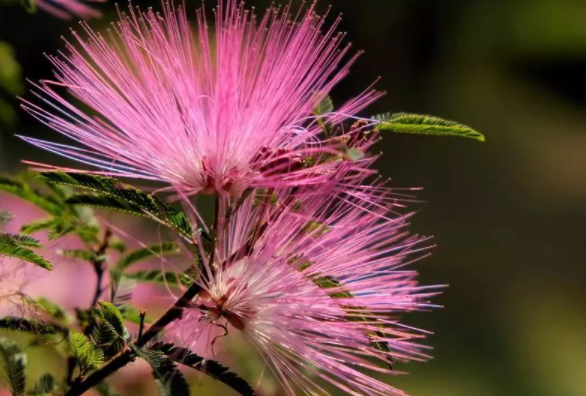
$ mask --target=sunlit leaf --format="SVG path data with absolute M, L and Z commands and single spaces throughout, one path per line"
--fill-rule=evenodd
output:
M 473 139 L 484 142 L 486 138 L 482 134 L 468 126 L 455 122 L 432 116 L 403 113 L 385 114 L 372 117 L 380 122 L 376 126 L 377 131 L 389 131 L 397 133 L 422 134 L 426 135 L 447 136 L 453 136 Z

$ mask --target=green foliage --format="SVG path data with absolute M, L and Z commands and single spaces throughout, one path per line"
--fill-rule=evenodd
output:
M 51 218 L 38 220 L 23 226 L 21 230 L 24 234 L 31 234 L 41 231 L 47 231 L 50 240 L 54 240 L 70 234 L 75 234 L 86 243 L 96 243 L 99 230 L 91 213 L 83 212 L 66 203 L 68 193 L 58 186 L 43 186 L 45 191 L 41 191 L 32 187 L 34 185 L 33 181 L 29 175 L 25 173 L 16 178 L 9 178 L 0 176 L 0 190 L 9 193 L 35 205 L 52 216 Z
M 122 314 L 123 318 L 127 321 L 136 324 L 141 324 L 140 310 L 137 308 L 129 304 L 125 304 L 120 307 L 120 311 Z M 145 318 L 144 323 L 150 323 L 151 321 Z
M 38 241 L 25 236 L 13 235 L 0 233 L 0 255 L 8 256 L 11 257 L 34 264 L 40 267 L 48 270 L 52 270 L 52 265 L 45 259 L 27 247 L 39 247 Z
M 37 9 L 36 1 L 34 0 L 19 0 L 19 3 L 24 7 L 27 12 L 31 13 L 35 13 Z
M 65 309 L 43 297 L 42 297 L 35 300 L 38 307 L 40 309 L 44 312 L 49 316 L 59 322 L 63 322 L 67 317 Z
M 0 40 L 0 93 L 3 89 L 9 96 L 21 95 L 24 90 L 24 85 L 22 79 L 22 71 L 20 66 L 16 59 L 14 51 L 11 45 Z M 14 122 L 16 118 L 16 114 L 11 105 L 0 97 L 0 124 L 5 124 L 9 125 Z
M 309 221 L 303 228 L 301 231 L 303 233 L 308 234 L 314 237 L 319 237 L 324 235 L 325 234 L 330 231 L 330 227 L 323 223 L 316 221 Z
M 327 96 L 321 100 L 318 104 L 314 110 L 314 115 L 320 116 L 325 114 L 330 113 L 334 110 L 334 106 L 332 98 L 329 96 Z
M 41 246 L 40 242 L 36 239 L 27 235 L 8 234 L 2 233 L 0 236 L 0 240 L 4 238 L 19 246 L 35 248 L 40 248 Z
M 308 278 L 319 287 L 325 290 L 332 299 L 347 299 L 355 297 L 352 293 L 344 287 L 343 283 L 331 276 L 318 273 L 309 273 Z M 366 334 L 374 348 L 382 352 L 389 363 L 389 367 L 392 369 L 393 360 L 390 354 L 391 350 L 388 342 L 375 340 L 378 338 L 384 338 L 384 333 L 373 331 L 366 331 Z M 347 305 L 342 306 L 350 315 L 346 318 L 350 321 L 359 322 L 367 322 L 371 323 L 376 322 L 376 317 L 372 315 L 362 307 Z M 301 256 L 296 256 L 289 260 L 289 264 L 297 267 L 300 272 L 305 272 L 313 266 L 313 262 Z M 385 326 L 381 323 L 380 328 Z
M 119 210 L 129 213 L 148 217 L 175 230 L 183 237 L 191 243 L 193 235 L 191 226 L 185 213 L 165 203 L 155 196 L 144 192 L 112 178 L 80 173 L 69 173 L 59 171 L 41 173 L 41 179 L 46 182 L 91 191 L 91 195 L 77 195 L 70 198 L 66 201 L 71 204 L 96 206 L 110 209 Z
M 21 6 L 29 13 L 35 13 L 37 9 L 36 1 L 34 0 L 0 0 L 0 5 L 4 4 L 9 5 L 15 5 L 17 4 Z
M 9 212 L 4 210 L 0 210 L 0 230 L 2 230 L 9 222 L 13 220 L 14 216 Z
M 127 341 L 130 337 L 129 333 L 124 323 L 124 317 L 120 310 L 113 304 L 108 302 L 100 301 L 95 311 L 94 320 L 92 324 L 91 336 L 92 342 L 103 350 L 106 356 L 113 356 L 122 350 L 126 345 Z
M 104 353 L 102 349 L 93 345 L 85 335 L 81 333 L 73 332 L 69 334 L 68 339 L 69 345 L 75 359 L 80 368 L 81 374 L 83 375 L 88 372 L 100 368 L 104 362 Z
M 189 387 L 183 375 L 178 369 L 173 361 L 165 356 L 163 352 L 156 350 L 149 349 L 145 350 L 135 347 L 132 348 L 138 356 L 149 363 L 153 371 L 153 375 L 158 382 L 162 396 L 189 396 L 190 394 Z
M 404 133 L 443 136 L 453 136 L 473 139 L 484 142 L 486 138 L 482 134 L 468 126 L 462 124 L 432 116 L 403 113 L 392 114 L 388 113 L 387 114 L 379 115 L 372 117 L 380 122 L 375 129 L 379 131 L 389 131 L 399 133 Z
M 312 281 L 319 287 L 323 289 L 337 289 L 337 291 L 327 293 L 334 299 L 345 298 L 351 298 L 353 297 L 352 293 L 348 291 L 343 289 L 343 284 L 339 281 L 333 277 L 329 276 L 313 276 Z
M 63 214 L 64 210 L 63 204 L 57 201 L 48 195 L 36 190 L 32 189 L 28 183 L 18 180 L 0 176 L 0 190 L 9 193 L 18 197 L 37 206 L 48 213 L 57 216 Z
M 186 348 L 177 347 L 172 344 L 158 343 L 149 348 L 153 351 L 159 351 L 174 361 L 181 364 L 204 373 L 221 382 L 228 386 L 243 396 L 256 396 L 254 389 L 243 379 L 236 374 L 229 371 L 229 369 L 217 362 L 212 360 L 205 359 L 197 355 Z
M 357 148 L 348 148 L 346 151 L 346 155 L 349 160 L 354 161 L 358 161 L 364 158 L 365 157 L 365 153 L 361 150 Z
M 124 277 L 141 283 L 150 283 L 159 285 L 178 286 L 190 286 L 193 282 L 193 278 L 185 273 L 177 273 L 168 271 L 156 270 L 147 270 L 143 271 L 139 271 L 131 274 L 125 274 Z
M 29 320 L 21 318 L 13 317 L 5 317 L 0 320 L 0 330 L 8 330 L 15 331 L 28 332 L 40 335 L 53 335 L 58 333 L 62 333 L 66 332 L 66 330 L 57 326 L 40 322 L 36 320 Z
M 86 250 L 80 249 L 82 250 L 64 250 L 60 252 L 63 256 L 75 258 L 92 263 L 102 263 L 106 261 L 107 257 L 104 255 L 97 255 L 94 251 L 90 250 Z
M 329 96 L 327 96 L 321 100 L 316 107 L 313 112 L 315 116 L 318 116 L 317 121 L 322 128 L 326 135 L 332 135 L 332 127 L 325 122 L 323 117 L 318 117 L 325 115 L 334 111 L 334 106 L 332 98 Z
M 57 389 L 54 377 L 50 374 L 44 374 L 39 380 L 35 387 L 32 391 L 28 393 L 28 396 L 50 396 L 53 391 Z
M 110 275 L 112 287 L 112 298 L 116 296 L 120 282 L 122 277 L 129 268 L 135 264 L 149 260 L 158 257 L 162 257 L 166 255 L 171 255 L 180 253 L 181 251 L 178 245 L 172 242 L 167 242 L 159 244 L 153 245 L 133 251 L 121 257 L 119 261 L 113 267 L 110 272 Z
M 4 369 L 4 380 L 12 395 L 15 396 L 25 396 L 25 378 L 26 356 L 19 346 L 7 338 L 2 337 L 0 340 L 0 357 L 3 363 Z

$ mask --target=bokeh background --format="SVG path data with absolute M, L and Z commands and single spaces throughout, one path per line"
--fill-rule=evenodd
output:
M 394 186 L 424 186 L 413 229 L 416 233 L 433 234 L 438 247 L 432 257 L 418 264 L 424 282 L 451 285 L 437 301 L 445 306 L 445 310 L 408 317 L 408 323 L 435 331 L 429 343 L 434 346 L 435 361 L 400 366 L 411 375 L 388 380 L 415 396 L 586 396 L 586 123 L 586 1 L 573 0 L 330 0 L 334 12 L 344 12 L 343 25 L 355 47 L 366 51 L 349 78 L 336 89 L 333 100 L 340 103 L 382 77 L 378 87 L 389 92 L 370 112 L 405 111 L 434 114 L 472 125 L 488 137 L 485 144 L 455 139 L 442 139 L 390 134 L 377 147 L 385 154 L 378 163 L 381 173 L 392 178 Z M 0 40 L 12 44 L 24 76 L 34 79 L 52 76 L 43 52 L 54 52 L 63 46 L 59 38 L 77 23 L 62 21 L 41 12 L 31 17 L 16 7 L 0 7 Z M 43 136 L 51 134 L 20 111 L 7 90 L 1 93 L 0 171 L 11 173 L 21 168 L 20 158 L 63 163 L 17 140 L 12 134 Z M 200 377 L 198 394 L 227 394 L 231 392 Z M 91 22 L 93 27 L 105 26 L 116 17 L 113 4 L 100 5 L 106 15 L 103 20 Z M 240 372 L 255 371 L 244 355 Z M 249 5 L 265 8 L 269 1 L 248 0 Z M 128 394 L 148 394 L 146 385 L 135 384 L 138 390 Z M 278 387 L 268 387 L 265 393 L 279 395 Z M 13 86 L 11 91 L 19 92 L 25 87 Z M 320 6 L 325 9 L 329 0 L 322 0 Z

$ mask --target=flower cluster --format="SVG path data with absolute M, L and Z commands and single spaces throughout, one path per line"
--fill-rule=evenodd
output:
M 299 389 L 309 395 L 327 394 L 323 381 L 354 395 L 398 395 L 403 393 L 368 373 L 391 373 L 395 361 L 425 360 L 428 356 L 419 342 L 427 333 L 400 323 L 399 314 L 434 307 L 430 302 L 438 287 L 420 286 L 411 264 L 426 254 L 425 238 L 410 235 L 406 230 L 410 214 L 401 214 L 402 199 L 372 176 L 374 157 L 368 153 L 378 138 L 377 121 L 357 115 L 381 94 L 370 89 L 335 110 L 328 102 L 328 95 L 357 59 L 336 29 L 341 19 L 328 26 L 326 16 L 317 16 L 314 4 L 304 11 L 272 6 L 262 17 L 235 0 L 219 1 L 212 32 L 204 9 L 197 12 L 197 32 L 193 32 L 185 10 L 166 3 L 162 14 L 131 8 L 115 27 L 112 37 L 103 37 L 84 24 L 85 36 L 75 33 L 76 44 L 67 43 L 68 53 L 49 57 L 56 69 L 56 81 L 42 81 L 34 86 L 38 101 L 25 101 L 23 107 L 39 120 L 76 143 L 64 144 L 31 137 L 22 138 L 42 148 L 98 169 L 88 173 L 161 182 L 192 211 L 197 222 L 210 237 L 195 236 L 200 263 L 195 281 L 200 293 L 180 307 L 186 311 L 172 333 L 194 348 L 213 345 L 219 337 L 208 336 L 220 328 L 226 332 L 242 332 L 266 359 L 290 396 Z M 214 194 L 217 205 L 213 226 L 204 222 L 193 202 L 197 194 Z M 84 105 L 84 111 L 59 91 L 62 87 Z

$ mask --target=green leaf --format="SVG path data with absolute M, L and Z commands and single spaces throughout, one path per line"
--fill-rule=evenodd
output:
M 91 335 L 93 343 L 103 349 L 107 356 L 111 356 L 121 351 L 126 346 L 126 342 L 130 337 L 129 333 L 124 323 L 124 317 L 118 308 L 113 304 L 108 302 L 100 301 L 96 310 L 96 317 L 92 327 Z
M 0 190 L 18 197 L 37 206 L 47 212 L 54 215 L 59 215 L 63 214 L 64 209 L 54 200 L 38 191 L 32 189 L 28 184 L 2 176 L 0 176 Z
M 137 263 L 152 259 L 158 257 L 162 257 L 166 255 L 177 254 L 181 252 L 181 251 L 178 245 L 172 242 L 166 242 L 164 243 L 148 246 L 144 248 L 136 250 L 126 255 L 122 256 L 116 265 L 110 270 L 110 276 L 112 287 L 112 296 L 115 297 L 122 277 L 127 269 Z
M 90 250 L 64 250 L 60 252 L 63 256 L 75 258 L 92 263 L 103 263 L 108 258 L 104 255 L 97 255 L 94 251 Z
M 358 161 L 364 158 L 365 157 L 365 153 L 361 150 L 358 148 L 350 148 L 346 150 L 346 154 L 348 158 L 352 161 Z
M 29 320 L 21 318 L 13 317 L 6 317 L 1 319 L 0 320 L 0 330 L 20 331 L 33 333 L 41 335 L 53 335 L 58 333 L 62 333 L 66 332 L 66 330 L 57 326 L 40 322 L 36 320 Z
M 255 396 L 257 395 L 253 388 L 243 379 L 236 374 L 229 371 L 229 369 L 214 360 L 205 359 L 197 355 L 186 348 L 176 347 L 172 344 L 156 343 L 150 349 L 154 351 L 159 351 L 163 353 L 171 359 L 176 362 L 204 373 L 221 382 L 228 386 L 243 396 Z
M 91 344 L 88 338 L 83 333 L 70 332 L 68 338 L 69 346 L 81 370 L 82 374 L 86 373 L 91 370 L 95 370 L 101 367 L 104 362 L 104 353 L 102 349 Z
M 0 231 L 4 227 L 11 221 L 12 221 L 14 217 L 12 213 L 9 212 L 4 210 L 0 210 Z
M 405 133 L 444 136 L 453 136 L 473 139 L 484 142 L 486 138 L 482 134 L 468 126 L 455 122 L 432 116 L 403 113 L 392 114 L 387 114 L 379 115 L 373 117 L 380 122 L 375 129 L 379 131 L 390 131 L 398 133 Z
M 144 351 L 134 346 L 132 348 L 139 357 L 149 363 L 153 371 L 153 375 L 158 383 L 163 396 L 189 396 L 190 394 L 189 387 L 183 375 L 178 369 L 173 361 L 165 356 L 163 352 L 149 349 Z
M 16 240 L 10 235 L 0 233 L 0 255 L 8 256 L 31 263 L 48 270 L 52 270 L 52 265 L 45 259 L 28 248 L 21 246 L 20 241 Z
M 329 96 L 325 96 L 327 97 L 323 98 L 313 111 L 314 115 L 318 116 L 317 121 L 322 128 L 326 135 L 332 135 L 332 127 L 325 122 L 323 117 L 318 117 L 325 115 L 334 111 L 334 106 L 332 98 Z
M 323 223 L 316 221 L 309 221 L 303 228 L 301 231 L 303 233 L 308 234 L 315 237 L 319 237 L 325 234 L 331 230 L 331 228 L 327 225 Z
M 20 3 L 25 9 L 28 13 L 35 13 L 37 9 L 36 3 L 35 0 L 19 0 Z
M 314 115 L 319 116 L 324 115 L 330 113 L 334 111 L 334 106 L 332 98 L 329 96 L 327 96 L 321 100 L 313 111 Z
M 162 270 L 145 270 L 130 274 L 125 274 L 124 278 L 130 279 L 142 283 L 151 283 L 159 285 L 178 286 L 176 287 L 185 286 L 190 286 L 193 282 L 193 278 L 185 273 L 178 273 L 167 271 L 163 272 Z
M 61 322 L 67 318 L 67 315 L 65 309 L 45 298 L 42 297 L 35 300 L 40 309 L 41 309 L 47 314 L 54 319 Z
M 25 396 L 25 377 L 26 357 L 24 353 L 17 344 L 6 338 L 1 337 L 0 340 L 0 358 L 2 359 L 4 368 L 4 379 L 13 396 Z
M 29 393 L 29 396 L 34 396 L 39 395 L 37 396 L 49 395 L 49 392 L 56 390 L 56 386 L 54 377 L 50 374 L 47 373 L 42 376 L 32 392 L 33 393 Z
M 54 225 L 55 223 L 55 219 L 50 218 L 52 219 L 47 219 L 39 220 L 23 225 L 21 229 L 21 232 L 25 234 L 30 234 L 48 229 Z
M 4 233 L 0 233 L 0 243 L 9 243 L 20 246 L 27 247 L 37 248 L 41 247 L 40 242 L 36 239 L 32 237 L 26 235 L 8 234 Z
M 133 306 L 129 304 L 125 304 L 119 308 L 125 320 L 132 323 L 136 324 L 140 324 L 141 322 L 141 317 L 140 319 L 141 312 L 138 308 Z M 145 318 L 144 323 L 151 323 L 150 319 Z
M 77 195 L 68 199 L 68 203 L 90 205 L 126 211 L 130 213 L 149 217 L 175 230 L 188 241 L 192 243 L 193 230 L 185 213 L 165 203 L 158 198 L 112 178 L 80 173 L 68 173 L 59 171 L 41 173 L 42 180 L 48 183 L 68 186 L 91 191 L 95 195 Z
M 179 254 L 181 251 L 178 245 L 173 242 L 165 242 L 160 244 L 152 245 L 134 251 L 126 255 L 117 263 L 117 267 L 125 270 L 137 263 L 171 254 Z
M 7 91 L 10 95 L 19 95 L 23 93 L 24 89 L 24 85 L 22 81 L 22 71 L 20 66 L 16 59 L 15 53 L 12 46 L 5 42 L 0 41 L 0 87 Z

